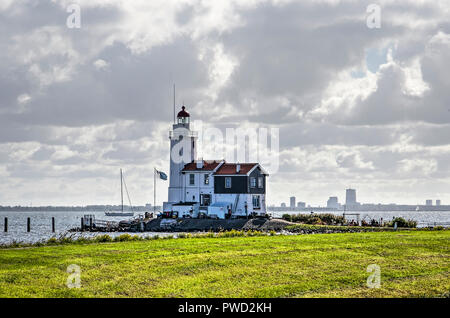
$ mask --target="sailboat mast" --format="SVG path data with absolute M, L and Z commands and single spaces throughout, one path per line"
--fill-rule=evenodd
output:
M 123 209 L 124 211 L 123 206 L 123 182 L 122 169 L 120 169 L 121 183 L 121 210 L 123 214 Z
M 175 110 L 176 98 L 176 94 L 175 83 L 173 86 L 173 118 L 174 124 L 176 123 L 175 116 Z

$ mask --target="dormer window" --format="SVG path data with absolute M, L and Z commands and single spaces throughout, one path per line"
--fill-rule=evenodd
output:
M 263 177 L 258 177 L 258 188 L 263 188 Z

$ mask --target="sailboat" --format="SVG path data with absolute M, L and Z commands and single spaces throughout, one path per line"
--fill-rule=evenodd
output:
M 124 186 L 123 174 L 122 169 L 120 169 L 121 187 L 121 212 L 113 211 L 106 211 L 105 214 L 107 216 L 134 216 L 134 212 L 133 211 L 129 212 L 124 212 L 123 195 L 123 184 Z M 128 191 L 125 182 L 125 187 L 130 204 L 131 210 L 132 208 L 131 201 L 129 195 L 128 196 Z

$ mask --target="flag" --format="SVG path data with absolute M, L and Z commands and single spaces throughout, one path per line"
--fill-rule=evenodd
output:
M 165 180 L 167 180 L 167 176 L 164 172 L 156 170 L 156 172 L 160 178 L 160 179 Z

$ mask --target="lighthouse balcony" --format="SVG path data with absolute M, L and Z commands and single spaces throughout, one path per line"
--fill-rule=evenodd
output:
M 180 136 L 187 137 L 198 137 L 198 132 L 194 131 L 187 131 L 189 132 L 183 131 L 175 131 L 171 130 L 173 131 L 169 131 L 169 137 L 170 139 L 175 138 L 179 138 Z

